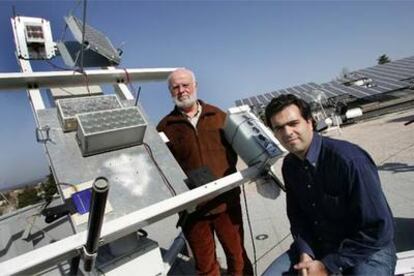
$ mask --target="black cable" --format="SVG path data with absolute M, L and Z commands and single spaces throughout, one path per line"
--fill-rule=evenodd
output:
M 89 81 L 88 76 L 85 71 L 81 71 L 79 68 L 72 71 L 75 73 L 77 73 L 75 72 L 82 74 L 84 76 L 85 80 L 85 84 L 88 94 L 88 96 L 91 96 L 91 92 L 89 86 Z
M 412 120 L 410 120 L 403 124 L 406 126 L 412 123 L 414 123 L 414 119 Z
M 254 239 L 250 217 L 248 209 L 247 199 L 245 189 L 244 184 L 242 184 L 242 190 L 245 208 L 247 221 L 249 229 L 251 240 L 252 245 L 254 262 L 253 261 L 254 267 L 254 275 L 258 276 L 257 271 L 257 263 L 256 258 L 257 260 L 256 249 Z
M 135 106 L 137 106 L 139 99 L 141 91 L 141 87 L 140 85 L 136 94 Z M 132 87 L 132 84 L 131 85 Z
M 87 0 L 83 0 L 84 5 L 83 6 L 83 14 L 82 35 L 82 39 L 80 57 L 80 71 L 83 72 L 84 60 L 85 41 L 85 36 L 86 20 L 86 16 Z
M 176 196 L 177 194 L 175 190 L 161 169 L 158 163 L 155 159 L 153 155 L 153 153 L 150 146 L 146 143 L 144 142 L 143 144 L 150 157 L 152 161 L 156 167 L 164 183 L 167 187 L 173 196 Z

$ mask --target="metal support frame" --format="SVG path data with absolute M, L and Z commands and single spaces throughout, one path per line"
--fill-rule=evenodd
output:
M 101 233 L 101 239 L 102 245 L 111 242 L 136 231 L 136 230 L 156 222 L 183 210 L 190 209 L 202 202 L 223 193 L 256 177 L 262 172 L 258 167 L 250 167 L 242 171 L 237 172 L 225 177 L 197 188 L 131 213 L 122 217 L 115 219 L 104 224 Z M 1 273 L 6 275 L 25 274 L 30 274 L 35 273 L 60 262 L 74 257 L 80 254 L 81 249 L 86 242 L 86 231 L 84 231 L 64 239 L 0 263 L 0 269 Z
M 413 275 L 414 271 L 414 250 L 409 250 L 411 251 L 398 252 L 397 255 L 397 261 L 395 271 L 395 275 Z
M 34 113 L 37 113 L 34 111 L 45 109 L 45 106 L 40 93 L 40 90 L 36 88 L 32 87 L 32 89 L 29 89 L 29 86 L 20 87 L 20 88 L 25 89 L 27 89 L 28 96 Z M 16 74 L 24 75 L 28 74 L 33 73 L 32 68 L 29 61 L 28 60 L 18 59 L 22 72 L 23 73 L 13 73 Z M 37 115 L 36 117 L 36 123 L 37 121 Z
M 76 85 L 80 86 L 97 85 L 105 83 L 115 83 L 113 84 L 141 81 L 156 81 L 165 80 L 171 72 L 172 72 L 178 68 L 146 68 L 138 69 L 134 69 L 94 70 L 86 70 L 82 73 L 75 71 L 54 71 L 34 72 L 12 73 L 0 73 L 0 90 L 30 89 L 49 88 L 72 87 Z
M 133 94 L 132 94 L 127 85 L 123 82 L 124 83 L 118 83 L 114 84 L 114 88 L 116 92 L 122 99 L 129 100 L 133 100 L 134 98 Z M 116 70 L 116 68 L 112 66 L 106 68 L 110 71 Z M 125 70 L 125 74 L 128 74 L 126 77 L 127 77 L 127 82 L 129 81 L 129 72 Z

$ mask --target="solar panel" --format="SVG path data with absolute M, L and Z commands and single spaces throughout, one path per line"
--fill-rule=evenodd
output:
M 414 57 L 411 57 L 409 58 L 398 60 L 394 62 L 391 63 L 396 64 L 408 66 L 413 66 L 414 62 Z
M 312 95 L 310 93 L 300 86 L 296 86 L 291 89 L 293 89 L 299 93 L 301 94 L 303 99 L 308 102 L 312 102 L 313 100 Z
M 313 95 L 315 90 L 320 90 L 324 92 L 328 97 L 334 97 L 342 94 L 335 93 L 335 91 L 332 91 L 321 86 L 311 82 L 303 85 L 305 87 L 309 87 L 311 88 L 311 92 Z
M 330 91 L 336 95 L 337 96 L 342 96 L 347 93 L 342 90 L 335 87 L 333 87 L 328 83 L 324 83 L 320 85 L 326 90 Z
M 275 91 L 271 92 L 270 93 L 275 97 L 277 97 L 281 94 L 279 92 Z
M 258 95 L 257 97 L 261 100 L 262 104 L 267 105 L 269 102 L 269 100 L 262 95 Z
M 399 81 L 399 77 L 395 75 L 393 75 L 389 73 L 382 72 L 371 67 L 372 68 L 368 68 L 364 69 L 364 72 L 369 72 L 378 76 L 389 79 L 395 81 Z
M 405 66 L 394 64 L 384 64 L 383 67 L 385 68 L 389 68 L 390 70 L 407 72 L 413 74 L 414 72 L 414 65 L 411 67 Z
M 306 90 L 307 95 L 311 98 L 314 99 L 320 95 L 320 94 L 322 91 L 326 98 L 329 98 L 333 96 L 337 96 L 335 94 L 327 90 L 322 88 L 321 86 L 316 86 L 319 88 L 315 88 L 310 85 L 306 84 L 305 84 L 301 86 L 301 88 Z
M 85 42 L 90 50 L 92 50 L 98 53 L 114 63 L 119 64 L 121 60 L 117 50 L 113 46 L 109 39 L 101 32 L 95 29 L 87 24 L 85 24 L 85 37 L 84 35 Z M 82 21 L 71 15 L 72 16 L 65 17 L 65 20 L 68 26 L 76 40 L 80 43 L 82 43 L 82 31 L 83 25 Z
M 373 90 L 369 90 L 368 88 L 356 86 L 350 85 L 352 86 L 346 86 L 342 83 L 337 81 L 331 81 L 330 84 L 340 89 L 342 88 L 345 89 L 346 93 L 344 94 L 350 94 L 358 98 L 362 98 L 366 96 L 370 96 L 376 94 L 377 94 L 377 92 Z
M 339 90 L 342 95 L 351 95 L 357 98 L 362 98 L 369 95 L 369 94 L 362 93 L 359 91 L 352 89 L 341 84 L 338 84 L 333 82 L 329 82 L 328 85 L 329 86 L 335 88 L 338 92 Z
M 253 96 L 253 98 L 258 102 L 254 105 L 257 105 L 259 107 L 264 104 L 258 96 Z
M 395 66 L 396 66 L 409 69 L 412 70 L 414 67 L 414 63 L 406 63 L 400 62 L 396 62 L 392 64 Z
M 387 85 L 394 88 L 391 89 L 399 89 L 405 86 L 403 83 L 398 80 L 381 75 L 376 72 L 371 72 L 365 69 L 358 71 L 359 72 L 363 75 L 368 77 L 372 79 L 376 82 L 380 82 L 385 85 Z
M 296 91 L 292 88 L 291 87 L 289 88 L 284 89 L 288 92 L 286 93 L 292 94 L 300 98 L 303 98 L 303 95 L 300 93 Z
M 384 92 L 388 92 L 394 90 L 399 89 L 401 88 L 400 84 L 396 85 L 394 84 L 388 83 L 379 79 L 373 79 L 373 82 L 376 87 L 384 90 Z M 367 76 L 368 78 L 368 75 Z
M 252 105 L 249 100 L 250 99 L 245 98 L 247 99 L 243 99 L 242 101 L 244 105 L 252 106 Z
M 266 96 L 269 100 L 269 102 L 275 97 L 273 96 L 269 93 L 265 93 L 264 96 L 265 94 L 265 98 Z
M 409 82 L 403 80 L 414 77 L 414 56 L 407 58 L 351 72 L 352 78 L 346 79 L 344 81 L 336 80 L 327 83 L 317 84 L 312 82 L 262 94 L 250 98 L 250 105 L 260 106 L 260 104 L 267 103 L 274 97 L 284 94 L 293 94 L 309 102 L 314 101 L 317 96 L 323 91 L 327 98 L 348 95 L 358 98 L 363 98 L 404 88 L 410 86 Z
M 254 106 L 259 106 L 259 103 L 257 99 L 255 98 L 257 97 L 252 96 L 254 97 L 251 97 L 249 98 L 251 102 Z
M 374 71 L 388 75 L 399 80 L 400 79 L 405 77 L 412 76 L 412 75 L 413 74 L 406 71 L 402 71 L 396 72 L 396 70 L 391 68 L 383 67 L 381 67 L 377 66 L 379 67 L 375 67 L 371 68 L 376 70 Z

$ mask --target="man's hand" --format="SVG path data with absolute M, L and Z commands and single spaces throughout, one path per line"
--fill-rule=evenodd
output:
M 294 265 L 295 270 L 299 270 L 299 274 L 303 276 L 327 276 L 328 272 L 325 267 L 323 263 L 317 260 L 313 260 L 308 254 L 304 253 L 300 255 L 300 261 L 298 264 Z

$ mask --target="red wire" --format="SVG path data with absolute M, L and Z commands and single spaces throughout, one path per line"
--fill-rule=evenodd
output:
M 127 83 L 130 84 L 130 77 L 128 72 L 126 68 L 123 68 L 124 71 L 126 75 Z

